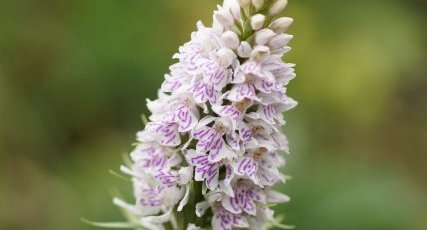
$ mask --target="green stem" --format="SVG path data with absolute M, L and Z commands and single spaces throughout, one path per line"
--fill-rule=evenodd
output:
M 200 218 L 196 216 L 195 212 L 196 208 L 196 204 L 204 200 L 204 197 L 202 193 L 202 188 L 203 182 L 199 182 L 191 181 L 190 198 L 190 199 L 188 203 L 181 212 L 176 212 L 176 216 L 178 224 L 179 229 L 185 229 L 185 227 L 189 225 L 188 224 L 192 223 L 200 227 L 205 227 L 209 226 L 207 222 L 207 215 L 200 217 Z

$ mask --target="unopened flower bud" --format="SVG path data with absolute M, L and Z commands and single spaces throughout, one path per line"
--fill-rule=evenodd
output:
M 286 6 L 288 2 L 287 0 L 276 0 L 272 5 L 269 10 L 269 14 L 272 15 L 276 15 L 282 12 L 283 10 Z
M 268 46 L 273 50 L 283 47 L 293 38 L 293 36 L 288 34 L 280 34 L 270 39 L 269 43 L 268 41 Z
M 233 25 L 234 21 L 234 20 L 233 16 L 229 13 L 224 11 L 216 11 L 214 15 L 214 17 L 222 26 L 227 27 Z
M 264 4 L 264 0 L 252 0 L 252 4 L 254 5 L 256 9 L 258 9 Z
M 251 26 L 253 30 L 257 30 L 261 29 L 264 24 L 265 20 L 265 16 L 262 14 L 258 14 L 254 15 L 251 19 Z
M 202 229 L 194 224 L 190 223 L 187 227 L 186 230 L 200 230 Z
M 238 55 L 243 58 L 247 58 L 250 57 L 252 50 L 252 49 L 249 43 L 245 41 L 242 41 L 240 45 L 237 50 Z
M 230 1 L 225 1 L 224 4 L 224 9 L 228 10 L 231 14 L 235 20 L 240 20 L 241 16 L 241 9 L 239 3 L 234 0 Z
M 223 65 L 227 67 L 232 64 L 236 57 L 236 56 L 232 50 L 224 48 L 223 48 L 219 50 L 218 50 L 216 54 L 222 61 Z
M 238 0 L 239 5 L 243 8 L 246 8 L 250 6 L 251 2 L 251 0 Z
M 234 50 L 238 48 L 239 44 L 239 39 L 236 33 L 232 31 L 227 31 L 225 32 L 224 32 L 221 38 L 224 43 L 226 47 Z
M 270 50 L 269 47 L 265 46 L 256 46 L 252 52 L 251 54 L 251 58 L 258 61 L 262 60 L 270 54 Z
M 271 29 L 266 28 L 261 30 L 260 30 L 256 33 L 255 38 L 255 43 L 258 45 L 263 45 L 267 44 L 270 39 L 276 35 Z
M 276 33 L 282 33 L 293 23 L 293 19 L 288 17 L 281 17 L 272 22 L 269 26 L 269 28 L 273 30 Z
M 276 203 L 280 203 L 289 202 L 290 200 L 290 198 L 286 195 L 278 192 L 276 191 L 270 190 L 266 192 L 266 198 L 269 202 Z
M 193 168 L 191 167 L 182 167 L 179 171 L 179 182 L 177 182 L 184 185 L 186 184 L 192 179 L 193 173 Z

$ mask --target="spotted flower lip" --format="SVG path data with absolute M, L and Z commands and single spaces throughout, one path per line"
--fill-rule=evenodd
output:
M 286 121 L 283 113 L 295 107 L 298 103 L 287 96 L 287 87 L 290 81 L 295 78 L 294 64 L 284 62 L 282 58 L 290 49 L 288 44 L 293 37 L 285 32 L 292 22 L 290 18 L 280 17 L 280 13 L 286 5 L 286 0 L 226 0 L 214 13 L 212 26 L 206 26 L 201 22 L 197 22 L 197 30 L 191 34 L 191 40 L 180 47 L 178 53 L 172 56 L 178 62 L 171 65 L 158 92 L 158 99 L 147 100 L 147 107 L 150 113 L 144 129 L 137 133 L 137 143 L 130 155 L 131 164 L 120 168 L 131 177 L 136 203 L 130 204 L 119 198 L 114 198 L 114 203 L 125 211 L 137 225 L 150 230 L 164 230 L 166 224 L 174 229 L 196 230 L 210 227 L 214 230 L 229 230 L 237 228 L 264 229 L 270 224 L 275 224 L 274 212 L 268 208 L 270 204 L 289 202 L 289 197 L 273 190 L 273 186 L 286 180 L 279 168 L 286 163 L 281 152 L 289 153 L 288 140 L 281 130 Z
M 205 119 L 207 121 L 211 120 L 216 122 L 211 127 L 206 125 L 207 126 L 200 126 L 205 122 L 201 122 L 192 134 L 195 139 L 198 140 L 196 147 L 196 151 L 200 153 L 209 154 L 207 159 L 211 162 L 218 162 L 224 159 L 231 159 L 235 156 L 229 145 L 224 139 L 224 136 L 228 136 L 231 135 L 229 129 L 231 128 L 227 121 L 227 119 L 211 117 L 208 117 L 209 120 Z
M 155 171 L 165 169 L 168 165 L 169 160 L 167 156 L 170 154 L 173 154 L 169 148 L 159 146 L 155 143 L 149 144 L 151 143 L 140 143 L 134 150 L 131 154 L 131 158 L 135 163 L 135 165 L 139 167 L 144 168 L 144 170 L 151 171 L 151 170 Z
M 233 227 L 238 228 L 244 228 L 249 227 L 249 225 L 246 218 L 241 215 L 232 213 L 228 211 L 224 208 L 218 208 L 214 214 L 212 218 L 212 229 L 231 230 Z
M 222 200 L 222 206 L 228 211 L 234 214 L 240 214 L 244 212 L 250 215 L 256 215 L 256 202 L 265 202 L 265 196 L 263 193 L 262 189 L 254 184 L 251 184 L 247 181 L 241 180 L 237 180 L 233 186 L 234 190 L 233 196 L 225 196 Z
M 194 151 L 189 150 L 186 154 L 186 158 L 190 165 L 194 166 L 195 168 L 195 173 L 194 180 L 197 181 L 205 181 L 207 187 L 212 190 L 216 189 L 218 185 L 219 175 L 219 170 L 221 166 L 221 163 L 217 162 L 210 162 L 208 157 L 206 154 L 202 153 L 198 153 Z

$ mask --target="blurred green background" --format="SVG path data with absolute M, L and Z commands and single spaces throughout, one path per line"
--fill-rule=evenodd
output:
M 80 222 L 80 217 L 109 221 L 122 220 L 121 214 L 111 203 L 111 191 L 114 186 L 128 194 L 131 186 L 108 174 L 109 169 L 118 170 L 123 154 L 130 151 L 135 132 L 142 127 L 140 113 L 146 112 L 145 98 L 153 98 L 179 46 L 188 40 L 197 20 L 210 24 L 212 12 L 219 0 L 16 0 L 12 1 L 0 0 L 0 229 L 41 229 L 46 230 L 95 229 Z M 288 124 L 285 128 L 290 140 L 292 153 L 287 158 L 287 167 L 284 171 L 294 178 L 280 189 L 291 196 L 292 202 L 277 208 L 277 212 L 286 214 L 286 223 L 293 224 L 302 230 L 427 230 L 427 2 L 423 0 L 324 0 L 291 1 L 285 14 L 294 18 L 295 23 L 289 32 L 296 35 L 291 43 L 293 50 L 285 59 L 297 63 L 297 77 L 289 86 L 289 94 L 301 104 L 287 115 Z

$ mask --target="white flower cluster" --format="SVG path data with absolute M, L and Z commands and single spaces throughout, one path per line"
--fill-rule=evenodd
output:
M 132 176 L 136 204 L 131 205 L 115 197 L 114 203 L 133 215 L 139 224 L 148 229 L 165 229 L 166 225 L 173 229 L 198 229 L 210 227 L 215 230 L 229 230 L 233 228 L 265 229 L 266 224 L 273 220 L 273 211 L 268 207 L 272 203 L 285 202 L 289 200 L 287 196 L 272 190 L 272 186 L 286 179 L 277 168 L 284 164 L 284 159 L 279 155 L 279 151 L 289 152 L 287 140 L 281 129 L 285 122 L 282 113 L 294 107 L 297 103 L 286 95 L 286 84 L 295 77 L 293 64 L 284 63 L 281 58 L 290 49 L 287 45 L 293 36 L 284 33 L 292 22 L 292 18 L 278 17 L 287 4 L 287 0 L 225 0 L 223 5 L 218 7 L 214 14 L 212 27 L 205 27 L 200 21 L 197 25 L 197 31 L 192 33 L 191 41 L 180 47 L 178 54 L 174 55 L 178 62 L 170 67 L 170 74 L 166 75 L 156 100 L 147 102 L 147 107 L 152 113 L 144 130 L 137 133 L 138 144 L 130 156 L 134 163 L 131 167 L 122 166 L 121 170 Z

